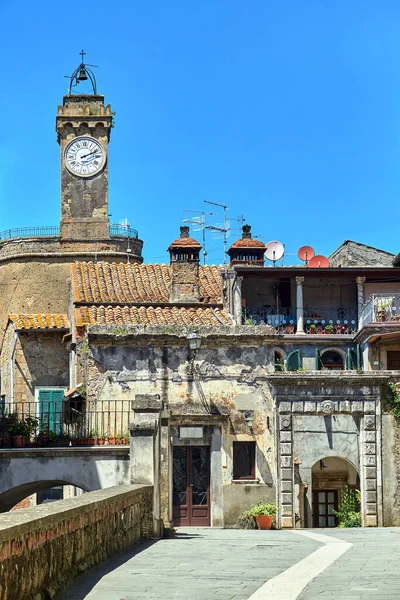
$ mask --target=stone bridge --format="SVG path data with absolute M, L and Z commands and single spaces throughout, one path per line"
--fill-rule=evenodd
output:
M 40 448 L 0 450 L 0 512 L 7 511 L 30 494 L 36 493 L 48 488 L 60 485 L 72 485 L 81 488 L 87 492 L 130 483 L 129 447 L 107 446 L 101 447 Z

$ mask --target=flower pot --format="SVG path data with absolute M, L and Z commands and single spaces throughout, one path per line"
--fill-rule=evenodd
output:
M 257 524 L 258 529 L 263 530 L 270 530 L 271 528 L 272 523 L 274 519 L 274 515 L 257 515 L 255 517 Z
M 17 435 L 12 437 L 14 447 L 20 448 L 25 447 L 28 441 L 28 436 Z
M 116 444 L 116 440 L 114 436 L 108 436 L 108 444 L 110 445 L 114 445 Z
M 97 438 L 97 445 L 104 445 L 105 443 L 105 439 L 103 437 L 99 438 L 101 437 Z
M 117 436 L 115 438 L 115 445 L 121 445 L 122 441 L 121 443 L 121 437 Z
M 88 440 L 88 445 L 91 446 L 95 446 L 96 444 L 96 439 L 93 437 L 89 437 Z

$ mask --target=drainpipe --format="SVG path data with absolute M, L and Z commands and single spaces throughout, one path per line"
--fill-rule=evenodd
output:
M 10 391 L 11 399 L 10 397 L 11 409 L 15 408 L 14 407 L 15 397 L 14 383 L 15 383 L 14 373 L 15 367 L 15 355 L 16 347 L 18 339 L 18 333 L 16 329 L 14 333 L 14 338 L 12 351 L 10 359 Z

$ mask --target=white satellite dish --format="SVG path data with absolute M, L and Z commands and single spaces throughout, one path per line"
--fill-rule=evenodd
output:
M 278 241 L 271 241 L 266 244 L 266 249 L 264 254 L 267 259 L 274 262 L 274 263 L 282 258 L 284 254 L 284 248 L 283 244 Z

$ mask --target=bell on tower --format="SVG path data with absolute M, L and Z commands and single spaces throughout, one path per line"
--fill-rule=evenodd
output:
M 88 65 L 83 62 L 85 53 L 81 52 L 82 61 L 69 78 L 70 80 L 69 92 L 63 99 L 63 105 L 58 107 L 56 122 L 57 139 L 60 145 L 61 155 L 61 213 L 60 232 L 61 240 L 110 240 L 110 227 L 108 213 L 108 146 L 113 118 L 110 105 L 104 105 L 104 96 L 97 93 L 96 79 L 92 69 L 96 65 Z M 90 86 L 88 93 L 77 93 L 73 90 L 83 82 L 88 82 Z

